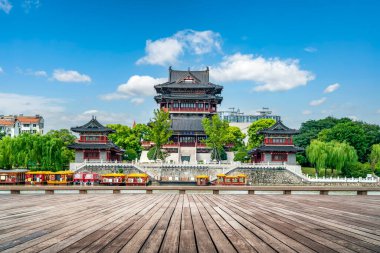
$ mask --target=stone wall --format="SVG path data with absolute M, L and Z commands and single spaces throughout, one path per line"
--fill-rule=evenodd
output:
M 231 175 L 240 174 L 240 173 L 248 175 L 248 183 L 252 185 L 271 184 L 269 185 L 278 184 L 299 184 L 303 183 L 301 178 L 298 177 L 292 173 L 284 169 L 254 169 L 238 168 L 231 173 Z

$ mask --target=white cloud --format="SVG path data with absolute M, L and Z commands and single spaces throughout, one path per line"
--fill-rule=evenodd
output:
M 53 79 L 54 79 L 61 82 L 91 82 L 91 78 L 88 75 L 82 74 L 74 70 L 67 70 L 67 71 L 63 69 L 55 69 L 53 73 Z
M 85 114 L 94 114 L 98 113 L 98 110 L 92 109 L 93 110 L 88 110 L 82 113 Z
M 236 54 L 224 57 L 223 61 L 218 65 L 212 68 L 210 74 L 213 79 L 220 82 L 243 81 L 252 81 L 258 84 L 260 84 L 253 89 L 256 91 L 281 91 L 288 90 L 305 85 L 316 77 L 311 72 L 299 69 L 299 61 L 290 59 L 285 60 L 281 60 L 277 58 L 270 58 L 266 59 L 260 56 L 255 57 L 251 54 L 246 54 L 236 53 Z
M 180 31 L 169 37 L 159 39 L 154 41 L 150 40 L 146 40 L 145 56 L 139 59 L 136 63 L 141 64 L 161 65 L 164 66 L 174 64 L 178 62 L 180 56 L 187 52 L 196 55 L 201 55 L 213 52 L 214 51 L 221 51 L 221 38 L 219 34 L 209 30 L 207 31 L 196 31 L 189 29 Z
M 116 92 L 108 94 L 101 96 L 101 99 L 106 100 L 129 99 L 129 98 L 145 96 L 152 96 L 156 94 L 154 89 L 154 85 L 167 81 L 167 78 L 154 78 L 149 76 L 132 75 L 126 83 L 119 85 Z M 130 102 L 137 103 L 142 103 L 141 97 L 136 99 Z
M 6 14 L 10 14 L 9 13 L 11 10 L 13 6 L 11 4 L 8 0 L 0 0 L 0 9 L 6 13 Z
M 134 105 L 138 105 L 144 103 L 144 99 L 142 98 L 133 98 L 132 100 L 131 98 L 131 103 L 136 104 Z
M 312 114 L 312 111 L 308 110 L 305 110 L 301 113 L 304 115 L 308 115 Z
M 33 75 L 39 77 L 47 77 L 47 73 L 46 72 L 42 70 L 38 70 L 38 71 L 33 72 Z
M 311 53 L 313 53 L 317 51 L 317 48 L 313 47 L 308 47 L 304 48 L 304 51 Z
M 317 100 L 313 100 L 308 104 L 311 106 L 318 106 L 324 103 L 327 99 L 328 98 L 324 97 L 322 98 Z
M 331 93 L 338 89 L 340 86 L 340 84 L 339 83 L 335 83 L 333 84 L 332 84 L 325 88 L 324 93 Z
M 0 67 L 0 74 L 3 74 L 4 72 L 5 71 L 1 68 L 3 67 Z

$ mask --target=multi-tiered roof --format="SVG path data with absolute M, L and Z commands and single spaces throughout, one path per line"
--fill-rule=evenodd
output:
M 168 82 L 156 85 L 154 87 L 156 91 L 159 95 L 155 96 L 156 103 L 160 103 L 169 100 L 183 99 L 190 100 L 215 100 L 219 105 L 223 98 L 219 95 L 223 89 L 223 87 L 219 85 L 214 84 L 209 81 L 209 69 L 202 71 L 195 71 L 189 70 L 185 71 L 179 70 L 173 70 L 169 67 L 169 78 Z
M 71 131 L 75 132 L 80 134 L 80 139 L 75 143 L 68 146 L 70 148 L 78 150 L 114 150 L 118 152 L 122 152 L 124 151 L 111 141 L 107 139 L 108 134 L 116 132 L 114 130 L 106 127 L 97 121 L 96 117 L 92 117 L 92 119 L 87 123 L 81 126 L 73 127 L 72 126 Z M 89 136 L 96 136 L 96 138 L 90 139 L 85 138 Z

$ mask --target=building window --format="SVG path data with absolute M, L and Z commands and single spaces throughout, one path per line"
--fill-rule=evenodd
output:
M 280 161 L 282 162 L 287 161 L 287 154 L 272 154 L 272 161 Z
M 85 151 L 84 154 L 84 159 L 99 159 L 99 152 L 97 151 Z
M 25 124 L 22 126 L 26 127 L 30 127 L 30 124 Z
M 38 125 L 34 124 L 33 123 L 33 127 L 36 127 Z

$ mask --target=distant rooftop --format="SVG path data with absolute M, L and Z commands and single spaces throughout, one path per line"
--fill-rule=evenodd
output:
M 227 108 L 230 110 L 224 111 L 219 111 L 218 114 L 221 119 L 232 123 L 251 123 L 256 121 L 260 119 L 273 119 L 277 121 L 281 121 L 281 117 L 277 115 L 272 115 L 272 111 L 267 107 L 263 107 L 263 108 L 257 111 L 257 114 L 245 114 L 241 112 L 239 108 L 235 109 L 234 107 L 230 108 Z

